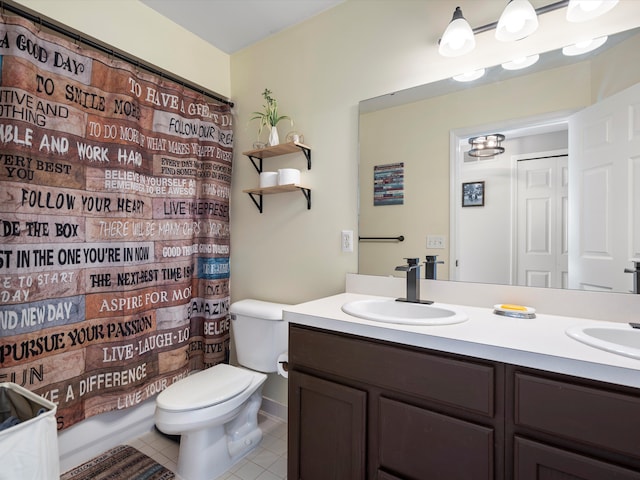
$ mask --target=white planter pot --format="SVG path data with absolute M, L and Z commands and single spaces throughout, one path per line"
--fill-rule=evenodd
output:
M 269 139 L 269 146 L 274 146 L 279 144 L 279 138 L 277 128 L 276 126 L 271 126 L 270 130 Z

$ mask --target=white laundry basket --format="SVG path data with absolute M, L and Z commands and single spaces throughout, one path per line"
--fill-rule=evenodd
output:
M 36 394 L 14 383 L 6 382 L 0 384 L 0 401 L 0 410 L 1 420 L 11 417 L 11 423 L 18 422 L 0 431 L 0 480 L 58 480 L 60 476 L 56 419 L 56 405 Z

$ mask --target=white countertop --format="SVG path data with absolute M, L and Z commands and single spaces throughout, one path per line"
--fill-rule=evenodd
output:
M 292 306 L 285 309 L 284 318 L 291 323 L 303 325 L 375 339 L 459 354 L 622 385 L 640 388 L 640 360 L 611 353 L 581 343 L 566 335 L 565 331 L 568 327 L 589 324 L 599 325 L 606 322 L 538 313 L 535 319 L 518 319 L 495 315 L 492 309 L 485 308 L 434 303 L 434 306 L 449 307 L 466 313 L 469 319 L 463 323 L 435 326 L 416 326 L 376 322 L 355 317 L 342 312 L 341 307 L 346 302 L 369 298 L 386 298 L 378 296 L 354 293 L 344 293 Z

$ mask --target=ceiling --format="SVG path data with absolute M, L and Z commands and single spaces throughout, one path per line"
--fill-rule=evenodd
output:
M 140 0 L 144 4 L 188 30 L 227 54 L 232 54 L 277 32 L 304 21 L 346 0 Z

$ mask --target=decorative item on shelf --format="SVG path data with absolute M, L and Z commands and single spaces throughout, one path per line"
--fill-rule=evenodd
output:
M 278 169 L 278 185 L 300 185 L 301 174 L 300 170 L 291 168 L 285 168 L 281 169 Z
M 259 142 L 259 141 L 253 143 L 253 147 L 255 150 L 262 149 L 266 148 L 267 144 L 263 142 Z
M 270 129 L 268 146 L 274 146 L 279 144 L 279 140 L 277 128 L 277 124 L 282 120 L 289 120 L 293 127 L 293 120 L 289 117 L 285 115 L 279 116 L 278 111 L 277 100 L 272 97 L 272 93 L 269 89 L 265 89 L 262 95 L 266 101 L 263 112 L 253 112 L 253 116 L 250 120 L 259 120 L 260 124 L 258 132 L 259 137 L 263 129 L 267 125 Z
M 259 182 L 260 188 L 264 188 L 273 187 L 278 185 L 279 172 L 261 172 L 259 176 Z
M 289 143 L 291 142 L 296 143 L 304 143 L 304 136 L 300 133 L 296 131 L 292 131 L 287 134 L 286 138 L 286 142 Z

